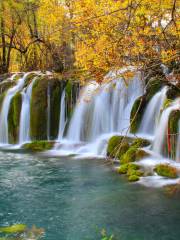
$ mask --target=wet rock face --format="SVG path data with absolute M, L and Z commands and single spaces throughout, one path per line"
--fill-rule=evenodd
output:
M 48 127 L 48 119 L 49 121 L 49 139 L 56 139 L 58 135 L 59 128 L 60 112 L 60 102 L 62 94 L 65 88 L 66 94 L 66 115 L 67 119 L 71 117 L 77 98 L 79 91 L 79 83 L 75 82 L 71 80 L 64 79 L 60 76 L 51 74 L 40 74 L 32 72 L 33 73 L 28 74 L 24 82 L 24 85 L 21 91 L 13 97 L 11 101 L 8 116 L 9 143 L 17 143 L 19 134 L 20 125 L 20 117 L 22 105 L 22 97 L 21 93 L 24 89 L 26 91 L 31 82 L 35 79 L 32 90 L 32 94 L 30 102 L 30 137 L 34 140 L 46 140 L 48 133 L 47 129 Z M 1 76 L 0 80 L 4 80 L 0 84 L 0 111 L 7 92 L 11 87 L 15 86 L 17 81 L 22 75 L 20 72 L 12 81 L 9 77 L 13 74 L 6 75 Z
M 30 116 L 31 116 L 30 120 L 31 138 L 35 140 L 45 140 L 49 137 L 47 135 L 48 121 L 49 123 L 50 133 L 49 139 L 56 139 L 58 135 L 60 115 L 60 102 L 62 94 L 65 88 L 66 94 L 66 114 L 68 119 L 69 119 L 75 106 L 77 93 L 78 89 L 76 87 L 77 83 L 72 83 L 67 80 L 61 80 L 57 78 L 48 77 L 46 76 L 42 76 L 37 79 L 33 87 L 32 93 L 31 106 Z M 50 101 L 48 104 L 48 98 L 49 97 Z M 49 115 L 49 121 L 48 118 L 48 113 Z
M 11 102 L 8 117 L 8 129 L 9 139 L 9 143 L 14 144 L 18 143 L 19 129 L 20 117 L 22 102 L 22 97 L 20 92 L 19 92 L 12 98 Z

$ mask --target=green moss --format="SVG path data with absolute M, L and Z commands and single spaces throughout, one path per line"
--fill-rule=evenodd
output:
M 145 147 L 150 145 L 150 141 L 142 138 L 137 138 L 133 141 L 132 146 L 141 147 Z
M 5 92 L 12 87 L 15 86 L 15 81 L 7 80 L 0 83 L 0 93 L 4 93 Z
M 47 92 L 48 82 L 48 78 L 44 77 L 39 77 L 35 82 L 32 90 L 32 94 L 30 112 L 30 134 L 32 139 L 38 140 L 42 140 L 42 139 L 46 140 L 47 138 Z
M 117 152 L 118 147 L 121 143 L 123 139 L 123 137 L 121 136 L 114 136 L 110 138 L 108 144 L 107 151 L 107 155 L 112 157 L 116 157 L 115 156 Z
M 170 106 L 173 101 L 170 99 L 166 98 L 163 104 L 163 109 L 165 109 Z
M 51 80 L 50 90 L 51 92 L 51 126 L 50 131 L 51 139 L 53 139 L 57 138 L 58 134 L 59 126 L 60 108 L 60 101 L 63 90 L 63 88 L 61 88 L 59 80 L 55 79 Z
M 136 152 L 136 161 L 137 161 L 150 156 L 150 154 L 146 152 L 146 151 L 142 149 L 138 149 Z
M 146 95 L 146 101 L 149 102 L 149 101 L 164 85 L 164 78 L 163 78 L 160 76 L 156 76 L 151 78 L 150 78 L 147 85 L 146 90 L 147 94 Z
M 127 152 L 130 146 L 128 142 L 124 141 L 120 144 L 119 148 L 117 145 L 117 149 L 118 148 L 116 153 L 116 157 L 120 160 L 124 153 L 125 154 Z
M 37 74 L 32 72 L 33 73 L 29 73 L 26 77 L 24 85 L 25 87 L 28 86 L 35 77 L 38 76 Z
M 169 117 L 169 125 L 170 133 L 173 134 L 177 134 L 179 130 L 178 128 L 178 124 L 180 119 L 180 110 L 176 110 L 172 111 Z
M 131 175 L 128 177 L 128 181 L 133 182 L 139 181 L 140 177 L 139 179 L 139 176 L 135 175 Z
M 30 129 L 31 138 L 35 140 L 46 140 L 47 138 L 47 115 L 48 101 L 47 96 L 49 90 L 50 96 L 50 138 L 53 139 L 57 138 L 59 127 L 60 106 L 60 102 L 61 96 L 65 86 L 65 82 L 56 78 L 54 78 L 47 76 L 40 76 L 42 77 L 38 77 L 34 84 L 32 92 L 31 107 Z
M 122 164 L 133 162 L 136 160 L 136 152 L 138 148 L 134 146 L 132 147 L 130 147 L 126 153 L 121 157 L 120 162 Z
M 54 144 L 54 142 L 42 141 L 33 141 L 35 142 L 28 143 L 23 145 L 23 149 L 34 152 L 39 152 L 49 150 L 53 148 Z
M 157 165 L 154 169 L 154 170 L 158 175 L 170 178 L 177 178 L 178 174 L 177 173 L 177 169 L 167 164 L 161 164 Z
M 129 164 L 125 164 L 121 165 L 118 169 L 118 173 L 121 174 L 126 174 L 128 170 Z
M 26 231 L 27 230 L 27 226 L 23 224 L 15 224 L 15 225 L 4 227 L 0 227 L 0 232 L 2 233 L 9 234 L 13 234 L 22 233 Z
M 130 171 L 134 170 L 136 170 L 134 171 L 139 170 L 140 167 L 136 164 L 132 163 L 127 163 L 129 164 L 122 164 L 118 169 L 118 173 L 121 174 L 127 174 L 128 171 Z
M 13 143 L 17 143 L 18 141 L 19 130 L 20 118 L 22 102 L 22 97 L 20 92 L 19 92 L 15 94 L 15 95 L 12 99 L 10 105 L 8 116 L 8 124 L 9 142 L 13 144 Z
M 130 118 L 131 122 L 130 129 L 131 133 L 136 133 L 138 130 L 140 126 L 140 125 L 143 115 L 146 104 L 145 97 L 143 96 L 141 97 L 139 97 L 134 103 L 131 111 L 131 115 Z
M 143 171 L 139 170 L 132 169 L 128 169 L 127 174 L 127 176 L 131 176 L 134 175 L 139 176 L 137 177 L 143 176 Z

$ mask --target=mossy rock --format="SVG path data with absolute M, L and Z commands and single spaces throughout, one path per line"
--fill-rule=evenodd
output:
M 59 127 L 60 107 L 60 102 L 63 91 L 66 85 L 66 82 L 57 78 L 53 78 L 52 76 L 41 76 L 35 81 L 32 92 L 31 107 L 30 130 L 31 138 L 34 140 L 47 140 L 47 125 L 48 97 L 48 93 L 49 91 L 50 101 L 50 139 L 53 140 L 57 138 L 58 134 Z M 68 99 L 67 97 L 67 101 L 69 101 Z
M 128 181 L 131 182 L 135 182 L 139 181 L 140 177 L 136 175 L 131 175 L 128 177 Z
M 149 140 L 141 138 L 136 138 L 133 142 L 131 146 L 141 147 L 145 147 L 150 145 L 151 144 Z
M 116 158 L 120 159 L 123 154 L 126 153 L 130 146 L 129 143 L 130 141 L 131 143 L 131 139 L 127 137 L 121 136 L 114 136 L 110 138 L 108 142 L 107 153 L 108 156 L 112 157 L 116 157 Z
M 8 116 L 8 126 L 9 142 L 12 144 L 14 144 L 18 142 L 19 132 L 20 117 L 22 104 L 22 96 L 20 92 L 19 92 L 15 94 L 15 95 L 12 99 L 10 105 Z
M 35 77 L 38 77 L 37 73 L 33 72 L 31 73 L 29 73 L 26 77 L 24 85 L 24 87 L 27 87 Z
M 129 177 L 130 176 L 135 175 L 139 177 L 143 176 L 143 174 L 144 174 L 142 170 L 138 170 L 132 169 L 129 168 L 127 172 L 127 176 Z
M 41 76 L 35 82 L 33 86 L 32 93 L 31 103 L 30 110 L 30 133 L 31 139 L 39 140 L 41 139 L 46 140 L 47 138 L 47 94 L 48 78 Z
M 123 137 L 121 136 L 114 136 L 110 138 L 108 142 L 107 153 L 108 156 L 115 157 L 116 152 L 116 148 L 120 145 L 123 139 Z
M 132 163 L 127 163 L 129 164 L 122 164 L 118 169 L 118 173 L 121 174 L 128 174 L 126 173 L 130 170 L 139 170 L 140 167 L 136 164 Z
M 12 87 L 15 86 L 16 82 L 11 80 L 7 80 L 0 83 L 0 93 L 4 93 L 5 92 Z
M 167 164 L 161 164 L 157 165 L 154 169 L 154 170 L 158 175 L 170 178 L 176 178 L 178 177 L 178 173 L 176 168 L 171 166 Z
M 146 101 L 145 96 L 142 96 L 138 98 L 134 103 L 131 111 L 130 120 L 131 120 L 130 131 L 132 133 L 136 133 L 138 130 L 140 126 L 141 122 L 145 109 L 146 105 Z
M 138 98 L 134 103 L 132 108 L 131 113 L 130 120 L 131 118 L 131 124 L 130 129 L 131 133 L 136 133 L 138 130 L 140 126 L 145 109 L 151 99 L 165 84 L 164 78 L 158 75 L 154 77 L 151 77 L 148 81 L 146 89 L 146 93 L 145 95 Z
M 117 169 L 119 170 L 117 170 L 119 174 L 126 174 L 127 173 L 129 164 L 123 164 Z
M 131 146 L 133 147 L 130 147 L 126 153 L 121 157 L 120 162 L 122 164 L 124 164 L 136 161 L 136 151 L 139 149 L 135 146 Z
M 54 142 L 42 141 L 33 141 L 35 142 L 28 143 L 23 145 L 22 148 L 29 151 L 36 152 L 40 152 L 49 150 L 53 148 L 54 144 Z
M 167 108 L 172 104 L 173 100 L 168 98 L 166 98 L 163 104 L 163 110 Z
M 179 131 L 178 125 L 180 120 L 180 110 L 175 110 L 173 111 L 172 111 L 169 117 L 169 122 L 168 126 L 169 124 L 169 129 L 171 134 L 177 134 Z
M 0 233 L 9 234 L 17 234 L 25 232 L 27 230 L 27 226 L 23 224 L 17 224 L 10 226 L 0 227 Z
M 180 110 L 175 110 L 173 111 L 172 111 L 169 117 L 168 127 L 169 129 L 169 133 L 171 134 L 170 137 L 171 149 L 169 149 L 171 156 L 172 159 L 175 159 L 177 146 L 177 137 L 179 133 L 179 129 L 180 115 Z M 167 152 L 168 150 L 168 144 L 166 141 L 165 148 Z
M 162 76 L 158 76 L 157 74 L 157 76 L 150 78 L 148 81 L 146 89 L 146 101 L 149 102 L 154 95 L 165 85 L 165 80 Z
M 146 151 L 142 149 L 138 149 L 136 152 L 136 161 L 146 158 L 150 156 L 150 154 L 146 152 Z
M 179 97 L 180 97 L 180 88 L 178 88 L 178 87 L 174 85 L 170 85 L 168 89 L 166 94 L 168 99 L 174 100 L 175 99 Z
M 50 92 L 50 137 L 51 139 L 55 139 L 57 137 L 58 133 L 59 124 L 60 104 L 60 100 L 63 89 L 61 89 L 61 84 L 59 80 L 58 79 L 50 78 L 46 77 L 48 76 L 41 76 L 35 81 L 32 92 L 31 107 L 30 128 L 30 130 L 31 138 L 35 140 L 46 140 L 47 138 L 47 119 L 48 97 L 48 88 Z

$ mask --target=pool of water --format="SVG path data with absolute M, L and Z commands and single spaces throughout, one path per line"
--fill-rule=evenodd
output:
M 117 240 L 176 240 L 180 239 L 180 195 L 177 193 L 171 195 L 164 189 L 147 188 L 138 184 L 131 184 L 127 182 L 125 178 L 116 174 L 104 160 L 90 159 L 49 158 L 32 155 L 16 153 L 0 152 L 0 226 L 9 225 L 16 223 L 25 223 L 30 227 L 33 225 L 44 228 L 45 232 L 44 240 L 101 240 L 100 231 L 105 228 L 108 234 L 114 234 Z

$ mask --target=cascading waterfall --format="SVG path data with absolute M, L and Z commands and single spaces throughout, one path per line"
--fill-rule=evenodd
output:
M 162 151 L 163 145 L 164 141 L 165 143 L 166 131 L 167 133 L 169 117 L 172 111 L 180 109 L 180 98 L 179 98 L 174 101 L 173 102 L 168 108 L 164 110 L 162 114 L 157 128 L 155 133 L 155 137 L 153 147 L 153 151 L 161 155 L 163 155 Z
M 30 141 L 30 105 L 32 93 L 33 86 L 37 78 L 38 77 L 35 77 L 27 88 L 28 89 L 24 89 L 21 94 L 22 94 L 22 105 L 20 118 L 20 122 L 19 139 L 19 143 L 22 144 L 26 142 Z
M 147 106 L 141 122 L 139 130 L 139 133 L 154 135 L 154 132 L 156 128 L 160 115 L 161 110 L 163 106 L 163 104 L 166 98 L 167 87 L 164 87 L 163 89 L 155 94 L 150 101 Z
M 57 139 L 58 141 L 62 140 L 66 124 L 67 120 L 66 119 L 66 100 L 65 102 L 66 94 L 65 89 L 64 89 L 61 97 L 60 108 L 60 115 L 59 126 L 58 139 Z
M 101 86 L 94 82 L 85 87 L 76 106 L 75 111 L 69 126 L 68 132 L 67 139 L 76 142 L 81 142 L 85 141 L 90 142 L 94 141 L 103 134 L 112 133 L 112 132 L 127 133 L 130 125 L 130 113 L 134 102 L 139 96 L 143 94 L 143 88 L 139 72 L 129 82 L 128 88 L 122 78 L 116 79 L 112 83 L 104 84 Z
M 24 75 L 24 76 L 20 78 L 17 82 L 16 86 L 13 87 L 8 90 L 4 99 L 0 115 L 0 130 L 1 128 L 0 135 L 0 143 L 3 144 L 7 144 L 9 143 L 8 136 L 8 116 L 10 105 L 12 99 L 15 95 L 18 92 L 23 88 L 25 80 L 29 73 L 25 74 Z M 12 80 L 14 80 L 17 75 L 16 74 L 12 76 Z

